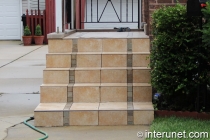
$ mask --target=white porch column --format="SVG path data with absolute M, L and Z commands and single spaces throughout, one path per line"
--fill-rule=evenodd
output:
M 59 27 L 59 31 L 62 32 L 62 0 L 56 0 L 56 33 L 57 31 L 57 27 Z

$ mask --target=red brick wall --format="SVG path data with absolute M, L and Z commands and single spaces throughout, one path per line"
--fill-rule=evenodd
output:
M 172 6 L 176 4 L 177 2 L 177 0 L 146 0 L 142 0 L 142 21 L 147 23 L 149 32 L 149 36 L 151 33 L 151 26 L 150 26 L 152 21 L 151 16 L 154 10 L 158 9 L 159 8 L 164 5 L 167 6 Z M 187 3 L 187 0 L 178 0 L 180 2 L 178 3 L 185 4 Z

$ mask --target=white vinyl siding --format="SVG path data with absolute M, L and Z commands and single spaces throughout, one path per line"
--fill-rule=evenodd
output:
M 22 0 L 22 14 L 26 14 L 26 10 L 28 9 L 28 0 Z
M 33 10 L 38 9 L 38 0 L 30 0 L 30 9 Z M 45 10 L 45 0 L 39 0 L 39 9 L 41 10 Z
M 26 10 L 28 9 L 29 10 L 37 10 L 38 8 L 38 0 L 22 0 L 22 13 L 25 14 L 26 14 Z M 39 6 L 40 10 L 45 10 L 45 0 L 40 0 L 39 5 L 40 3 L 40 8 Z

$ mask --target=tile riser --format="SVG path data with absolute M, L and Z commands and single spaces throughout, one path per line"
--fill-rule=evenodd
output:
M 129 69 L 106 69 L 86 70 L 88 69 L 80 70 L 77 69 L 73 70 L 45 70 L 43 74 L 43 78 L 44 84 L 67 84 L 72 83 L 70 84 L 79 83 L 150 83 L 151 79 L 150 74 L 150 70 L 142 69 L 144 70 L 134 69 L 135 70 Z
M 70 39 L 68 40 L 49 40 L 49 53 L 62 53 L 81 52 L 126 52 L 130 50 L 132 52 L 149 52 L 150 50 L 150 39 Z M 127 49 L 127 47 L 130 47 L 130 49 Z
M 100 103 L 100 106 L 98 103 L 94 103 L 91 105 L 92 107 L 88 109 L 89 104 L 80 105 L 76 103 L 72 104 L 73 103 L 65 104 L 67 105 L 59 110 L 40 111 L 40 110 L 35 111 L 35 125 L 38 126 L 78 126 L 91 125 L 95 126 L 99 125 L 103 126 L 114 125 L 118 126 L 127 125 L 147 125 L 151 124 L 153 119 L 154 119 L 154 111 L 150 109 L 152 109 L 152 104 L 150 103 L 148 109 L 138 110 L 135 105 L 137 103 L 130 103 L 123 102 L 125 103 Z M 142 104 L 143 107 L 147 104 Z M 113 106 L 113 109 L 109 108 Z M 124 107 L 121 105 L 125 105 Z M 85 106 L 86 108 L 82 107 Z
M 152 98 L 152 90 L 151 86 L 122 86 L 73 86 L 75 85 L 69 86 L 62 86 L 56 85 L 58 86 L 41 86 L 40 91 L 41 91 L 40 95 L 41 99 L 40 103 L 64 103 L 68 102 L 83 103 L 110 102 L 151 102 Z
M 95 111 L 91 110 L 87 111 L 85 110 L 82 110 L 78 111 L 56 111 L 50 112 L 52 111 L 40 112 L 36 112 L 36 110 L 34 114 L 35 120 L 35 126 L 40 127 L 49 127 L 70 126 L 108 126 L 112 126 L 135 125 L 150 125 L 154 119 L 154 111 L 145 111 L 147 110 L 141 111 L 137 111 L 133 110 L 129 111 L 123 111 L 119 110 L 111 111 L 110 110 L 106 111 Z M 129 113 L 129 112 L 133 112 L 134 113 Z M 127 116 L 130 115 L 132 116 Z
M 100 68 L 113 67 L 148 67 L 149 63 L 150 63 L 149 54 L 103 54 L 96 54 L 92 53 L 94 54 L 47 54 L 46 59 L 46 67 L 49 68 L 76 68 L 74 67 L 81 68 L 88 68 L 95 67 Z

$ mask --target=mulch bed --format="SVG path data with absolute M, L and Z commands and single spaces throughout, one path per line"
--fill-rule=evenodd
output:
M 202 113 L 197 112 L 183 111 L 176 111 L 160 110 L 155 110 L 155 116 L 160 117 L 169 117 L 173 116 L 180 117 L 191 118 L 203 120 L 210 120 L 210 112 L 200 112 Z

